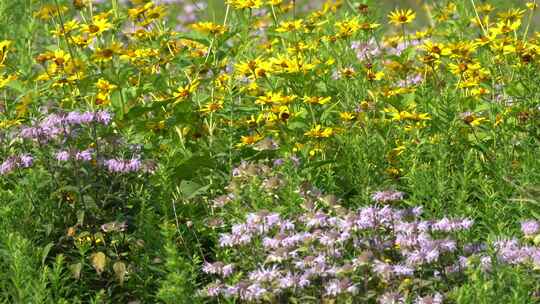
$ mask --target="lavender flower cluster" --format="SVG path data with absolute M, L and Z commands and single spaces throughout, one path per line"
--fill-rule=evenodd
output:
M 404 41 L 399 42 L 394 45 L 390 44 L 383 46 L 379 45 L 379 44 L 375 39 L 371 39 L 370 41 L 364 42 L 355 41 L 351 43 L 351 49 L 356 52 L 357 59 L 361 62 L 369 62 L 376 58 L 385 54 L 400 56 L 404 51 L 410 47 L 413 48 L 417 48 L 421 45 L 422 41 L 414 39 L 408 42 Z
M 27 154 L 20 154 L 22 155 L 11 156 L 6 159 L 1 165 L 0 163 L 0 175 L 6 175 L 11 172 L 17 169 L 18 168 L 28 168 L 32 166 L 34 158 L 31 155 Z
M 405 193 L 398 191 L 391 190 L 388 190 L 384 191 L 379 191 L 375 192 L 372 196 L 372 200 L 379 203 L 385 203 L 403 200 L 405 197 Z
M 494 244 L 496 250 L 498 259 L 502 261 L 513 265 L 524 264 L 532 265 L 536 268 L 540 268 L 540 248 L 532 245 L 523 245 L 515 238 L 510 239 L 504 239 L 496 241 Z M 521 223 L 521 230 L 526 240 L 532 239 L 536 246 L 540 241 L 538 237 L 540 234 L 540 222 L 536 220 L 526 220 Z
M 371 206 L 348 212 L 334 214 L 320 210 L 297 216 L 290 219 L 282 218 L 279 214 L 265 211 L 248 214 L 245 222 L 233 225 L 230 233 L 224 233 L 220 236 L 219 245 L 227 253 L 225 261 L 204 264 L 203 272 L 219 277 L 205 288 L 204 295 L 211 297 L 237 298 L 246 301 L 277 298 L 283 295 L 299 296 L 305 293 L 313 296 L 330 298 L 364 296 L 371 291 L 365 289 L 369 280 L 377 280 L 384 283 L 389 287 L 379 293 L 379 303 L 395 303 L 385 299 L 392 299 L 390 292 L 397 292 L 399 284 L 403 279 L 431 272 L 436 278 L 458 272 L 466 266 L 467 256 L 451 259 L 463 249 L 450 234 L 470 229 L 473 220 L 461 219 L 420 220 L 422 208 L 398 209 Z M 412 299 L 419 303 L 442 303 L 442 294 L 416 294 Z M 364 274 L 359 277 L 355 273 Z
M 66 148 L 69 144 L 69 140 L 73 140 L 79 136 L 85 127 L 94 127 L 97 125 L 109 126 L 112 120 L 112 115 L 107 111 L 98 111 L 94 112 L 90 111 L 82 112 L 74 111 L 66 113 L 53 113 L 30 125 L 20 127 L 17 131 L 11 134 L 14 139 L 30 140 L 31 142 L 39 144 L 37 148 L 41 150 L 46 149 L 54 149 L 55 146 L 60 146 L 60 149 L 53 152 L 53 157 L 59 162 L 75 161 L 80 162 L 87 162 L 94 161 L 93 163 L 101 166 L 111 173 L 149 172 L 152 173 L 155 169 L 155 164 L 149 161 L 143 162 L 137 150 L 130 159 L 114 158 L 107 159 L 103 150 L 98 154 L 95 149 L 91 148 L 80 150 L 73 148 Z M 34 159 L 29 153 L 22 153 L 24 154 L 8 156 L 6 160 L 0 165 L 0 175 L 6 175 L 18 168 L 27 168 L 32 166 Z M 95 133 L 94 128 L 94 138 L 89 139 L 94 143 L 99 140 Z M 84 139 L 79 141 L 78 145 L 84 143 Z M 87 133 L 92 133 L 89 128 Z
M 356 51 L 356 55 L 358 60 L 361 61 L 370 60 L 374 57 L 376 57 L 382 54 L 382 51 L 375 40 L 376 39 L 372 39 L 367 42 L 363 42 L 355 41 L 351 43 L 351 49 L 355 51 Z
M 42 120 L 30 126 L 23 126 L 20 130 L 19 134 L 20 138 L 37 140 L 40 142 L 45 143 L 56 138 L 70 134 L 71 127 L 77 126 L 88 125 L 94 123 L 105 125 L 109 125 L 112 119 L 112 115 L 108 111 L 86 112 L 80 112 L 74 111 L 62 114 L 51 114 L 47 116 Z

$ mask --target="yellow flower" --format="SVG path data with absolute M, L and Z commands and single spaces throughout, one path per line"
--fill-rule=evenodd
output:
M 241 147 L 246 146 L 253 145 L 259 141 L 263 138 L 261 135 L 257 134 L 252 134 L 254 135 L 242 136 L 241 135 L 240 143 L 237 144 L 236 147 Z
M 115 54 L 119 54 L 123 51 L 122 50 L 121 44 L 117 42 L 113 42 L 110 46 L 106 47 L 99 47 L 95 49 L 94 53 L 92 58 L 96 61 L 99 62 L 106 62 L 111 60 Z
M 175 98 L 174 104 L 181 102 L 185 100 L 193 93 L 197 90 L 199 84 L 199 80 L 196 80 L 191 83 L 177 89 L 177 91 L 173 93 L 173 94 L 174 100 Z
M 77 35 L 71 36 L 71 38 L 74 44 L 79 47 L 86 47 L 92 42 L 89 37 L 89 36 L 85 34 L 86 35 Z
M 425 41 L 423 46 L 422 47 L 423 50 L 430 56 L 438 59 L 442 56 L 446 56 L 451 54 L 451 50 L 444 45 L 440 43 L 433 42 L 428 40 L 429 41 Z
M 63 36 L 68 33 L 70 33 L 75 30 L 79 28 L 79 22 L 76 20 L 71 20 L 63 24 L 63 26 L 57 26 L 57 28 L 56 29 L 51 31 L 51 32 L 54 36 L 59 37 Z
M 331 97 L 322 97 L 314 96 L 310 97 L 308 96 L 304 96 L 303 99 L 304 102 L 308 104 L 314 104 L 323 105 L 327 103 L 331 100 Z
M 5 76 L 0 75 L 0 88 L 2 88 L 6 86 L 12 81 L 17 79 L 18 78 L 14 75 L 10 75 L 3 77 Z
M 509 20 L 497 23 L 495 27 L 490 28 L 490 33 L 494 35 L 508 34 L 517 31 L 521 25 L 521 20 L 511 21 Z
M 412 9 L 402 10 L 396 9 L 388 15 L 389 20 L 390 18 L 390 23 L 391 23 L 397 26 L 405 24 L 410 23 L 416 18 L 416 13 L 411 10 Z
M 479 87 L 471 89 L 470 94 L 471 92 L 471 96 L 478 97 L 484 95 L 486 95 L 490 93 L 490 90 L 486 88 L 482 87 Z
M 494 8 L 491 4 L 487 3 L 483 4 L 481 4 L 477 6 L 477 9 L 478 13 L 488 14 L 494 10 Z
M 106 31 L 112 29 L 113 27 L 112 23 L 109 22 L 107 18 L 109 14 L 103 13 L 105 14 L 100 14 L 93 17 L 91 22 L 92 23 L 83 25 L 81 29 L 82 32 L 94 36 L 98 36 L 105 32 Z
M 478 126 L 483 123 L 483 122 L 487 120 L 486 118 L 482 117 L 478 117 L 474 119 L 470 124 L 472 126 Z
M 418 40 L 422 40 L 430 36 L 432 31 L 431 29 L 427 29 L 423 31 L 416 31 L 414 37 Z
M 346 122 L 351 121 L 355 118 L 355 114 L 350 112 L 340 112 L 339 115 L 341 120 Z
M 205 33 L 209 33 L 215 35 L 219 35 L 223 34 L 227 31 L 227 27 L 211 22 L 199 22 L 192 25 L 193 29 Z
M 149 3 L 132 8 L 133 9 L 128 9 L 128 15 L 130 19 L 135 20 L 142 18 L 144 14 L 154 6 L 154 3 L 152 2 L 147 2 Z
M 272 68 L 274 72 L 283 73 L 287 73 L 291 74 L 296 73 L 305 73 L 314 69 L 316 65 L 312 63 L 308 63 L 304 61 L 304 57 L 300 55 L 295 56 L 294 58 L 290 58 L 281 54 L 276 57 L 269 60 L 272 64 Z
M 465 124 L 475 127 L 481 125 L 484 121 L 488 120 L 484 117 L 478 116 L 475 114 L 470 112 L 466 112 L 461 114 L 462 119 Z
M 335 25 L 338 30 L 338 36 L 341 37 L 349 37 L 351 36 L 359 30 L 362 26 L 357 18 L 351 18 L 353 19 L 338 22 L 337 21 Z
M 5 40 L 1 41 L 0 42 L 0 68 L 4 67 L 4 63 L 7 57 L 10 45 L 11 45 L 11 41 Z
M 527 2 L 526 5 L 527 8 L 531 10 L 534 10 L 538 8 L 538 4 L 537 4 L 534 2 Z
M 394 167 L 390 167 L 385 170 L 385 171 L 387 174 L 394 178 L 398 178 L 401 174 L 403 170 Z
M 339 71 L 339 76 L 343 77 L 341 78 L 345 78 L 349 79 L 355 77 L 356 73 L 356 71 L 351 67 L 347 67 L 342 69 Z
M 333 129 L 328 127 L 324 128 L 319 124 L 317 124 L 310 130 L 304 133 L 305 136 L 316 138 L 327 138 L 333 135 Z
M 377 28 L 381 26 L 381 24 L 377 23 L 373 23 L 365 22 L 360 24 L 360 29 L 365 30 L 372 30 Z
M 297 97 L 294 95 L 288 96 L 284 95 L 280 92 L 275 93 L 271 92 L 266 92 L 266 94 L 262 96 L 259 96 L 255 103 L 260 105 L 273 104 L 288 104 L 292 102 Z
M 372 71 L 374 70 L 368 69 L 366 72 L 366 78 L 370 81 L 381 81 L 385 74 L 381 71 L 377 72 Z
M 23 122 L 19 119 L 14 119 L 16 120 L 1 120 L 0 123 L 0 129 L 5 129 L 9 128 L 13 126 L 17 126 L 21 124 Z
M 462 58 L 466 59 L 470 58 L 472 54 L 476 51 L 477 46 L 474 42 L 468 41 L 461 41 L 463 42 L 451 43 L 447 44 L 446 47 L 449 51 L 450 55 L 449 53 L 450 58 Z M 444 50 L 443 50 L 443 53 L 448 52 Z
M 202 106 L 200 110 L 199 111 L 205 114 L 206 114 L 218 111 L 218 110 L 223 109 L 223 100 L 219 99 L 221 100 L 214 101 L 206 104 L 207 105 Z
M 101 91 L 97 93 L 95 99 L 95 104 L 98 105 L 105 106 L 103 105 L 108 105 L 110 102 L 110 93 L 108 92 L 103 92 Z
M 309 155 L 312 157 L 316 156 L 318 154 L 323 154 L 324 151 L 319 147 L 315 147 L 315 148 L 309 150 Z
M 54 4 L 49 4 L 47 5 L 43 5 L 38 11 L 34 13 L 34 16 L 43 20 L 48 20 L 52 18 L 53 17 L 58 16 L 58 13 L 62 14 L 63 13 L 69 10 L 68 7 L 61 5 L 63 6 L 52 5 Z
M 100 91 L 104 92 L 109 93 L 113 90 L 117 88 L 117 86 L 108 82 L 107 80 L 101 78 L 97 81 L 96 86 Z
M 226 3 L 230 5 L 236 9 L 250 9 L 257 8 L 261 7 L 263 3 L 262 0 L 227 0 Z
M 428 113 L 420 113 L 405 111 L 398 111 L 395 109 L 385 108 L 384 111 L 385 112 L 390 114 L 392 121 L 412 121 L 417 122 L 430 120 L 431 119 Z
M 281 33 L 288 32 L 299 31 L 304 29 L 303 20 L 301 19 L 297 19 L 299 20 L 289 21 L 282 21 L 279 26 L 276 30 L 276 31 Z
M 272 64 L 268 61 L 264 61 L 260 58 L 255 58 L 257 59 L 247 61 L 245 62 L 241 62 L 235 65 L 235 69 L 238 74 L 242 76 L 246 76 L 251 78 L 255 78 L 255 79 L 268 76 L 268 74 L 272 72 Z
M 514 8 L 515 9 L 510 9 L 505 12 L 502 12 L 498 14 L 499 20 L 503 21 L 504 22 L 514 22 L 520 19 L 522 19 L 523 16 L 526 11 L 524 9 Z

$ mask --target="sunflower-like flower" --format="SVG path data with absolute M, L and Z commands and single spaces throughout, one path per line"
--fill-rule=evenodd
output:
M 388 15 L 389 20 L 390 18 L 390 23 L 391 23 L 397 26 L 405 24 L 410 23 L 416 18 L 416 13 L 410 9 L 404 10 L 402 10 L 396 9 Z

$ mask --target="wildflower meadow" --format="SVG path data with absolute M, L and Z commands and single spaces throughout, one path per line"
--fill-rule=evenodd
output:
M 397 304 L 540 303 L 540 30 L 540 3 L 535 0 L 509 1 L 483 0 L 0 0 L 0 303 L 156 303 Z

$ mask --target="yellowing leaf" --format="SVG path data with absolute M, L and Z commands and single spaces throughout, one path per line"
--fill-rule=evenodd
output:
M 125 263 L 121 262 L 122 261 L 118 261 L 114 263 L 113 268 L 116 278 L 120 284 L 122 286 L 125 279 L 125 276 L 127 272 Z
M 91 263 L 94 268 L 98 274 L 101 274 L 104 270 L 106 266 L 107 260 L 107 259 L 106 255 L 102 252 L 98 252 L 91 255 Z
M 73 278 L 77 280 L 80 278 L 82 266 L 82 263 L 77 263 L 69 266 L 69 268 L 72 274 Z

